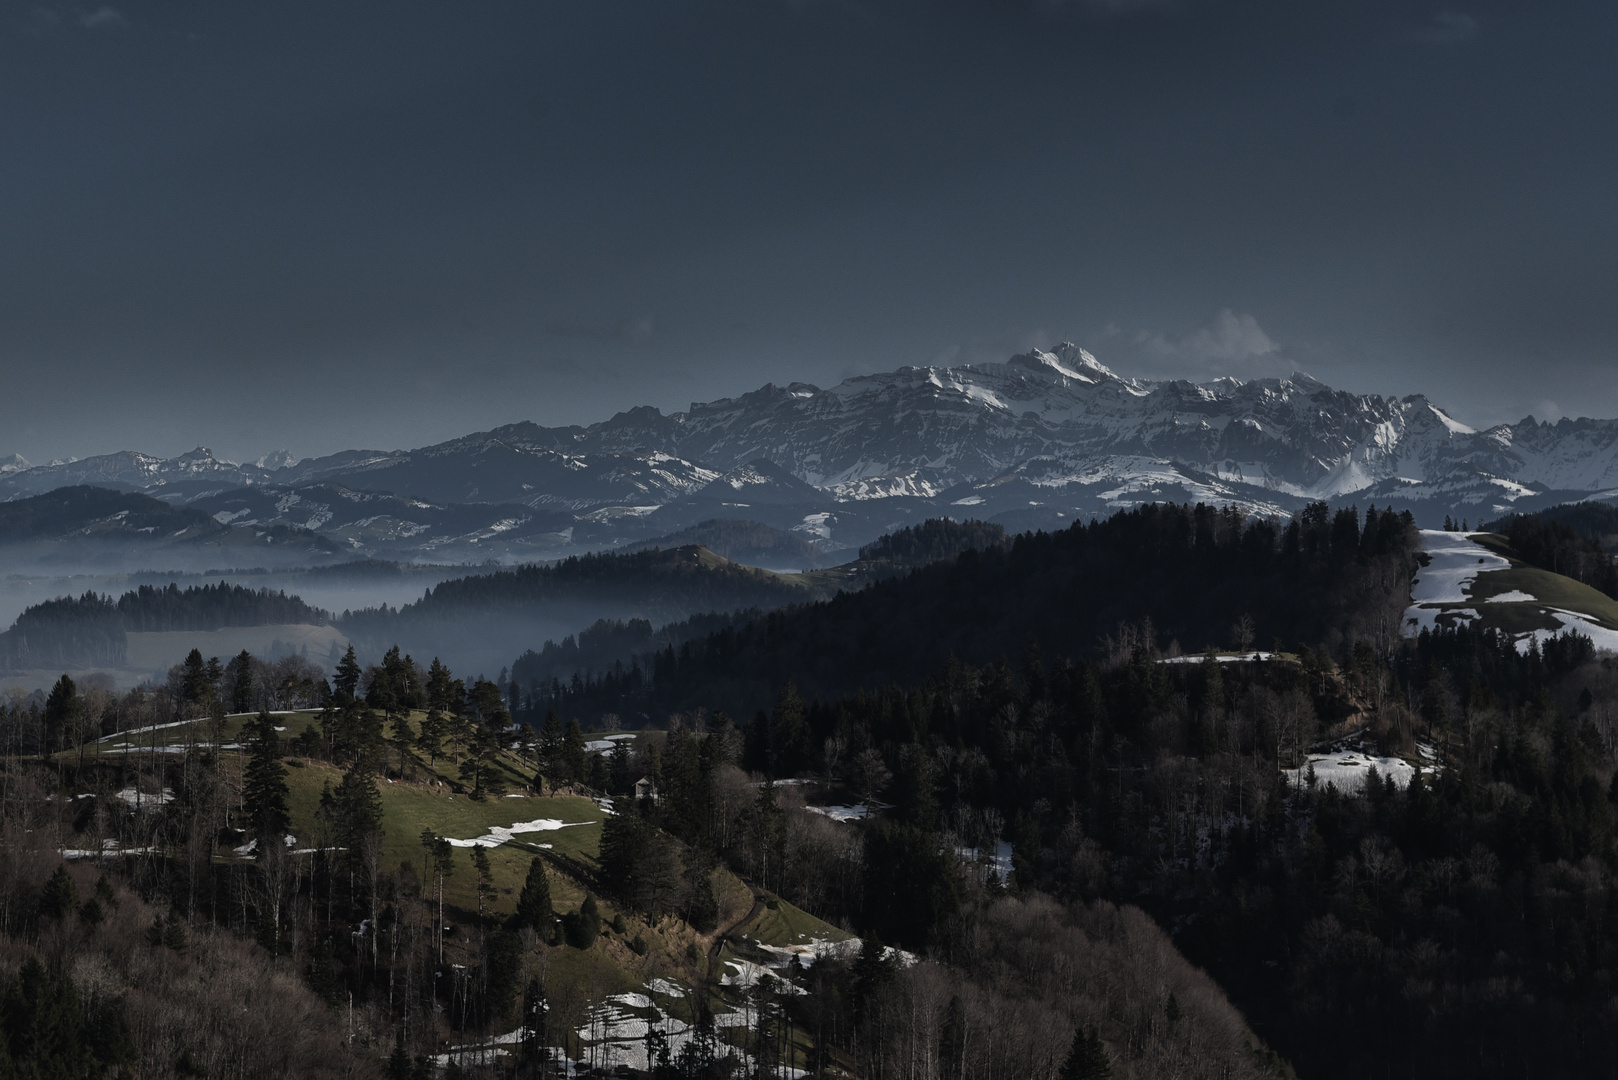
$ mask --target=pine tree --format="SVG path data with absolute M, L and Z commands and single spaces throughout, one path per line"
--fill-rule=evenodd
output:
M 429 710 L 445 713 L 454 711 L 456 704 L 452 699 L 452 674 L 449 668 L 441 663 L 435 656 L 429 670 L 426 688 L 426 703 Z
M 351 644 L 337 665 L 333 682 L 335 694 L 341 703 L 353 701 L 357 692 L 361 676 L 361 670 L 356 657 L 354 648 Z
M 785 775 L 792 775 L 809 755 L 809 737 L 806 706 L 794 682 L 788 681 L 780 691 L 770 722 L 770 738 L 773 755 L 772 764 Z
M 555 920 L 547 875 L 541 858 L 536 856 L 532 859 L 525 882 L 518 898 L 516 911 L 512 924 L 514 928 L 531 927 L 543 941 L 549 942 Z
M 431 709 L 427 713 L 420 726 L 416 741 L 417 750 L 428 755 L 430 767 L 436 767 L 437 758 L 443 753 L 443 744 L 447 733 L 445 719 L 442 713 L 435 709 Z
M 64 866 L 59 865 L 48 880 L 43 890 L 39 904 L 39 911 L 42 917 L 61 920 L 76 910 L 76 885 Z
M 1076 1029 L 1068 1056 L 1060 1076 L 1060 1080 L 1109 1080 L 1112 1075 L 1111 1060 L 1096 1029 L 1092 1027 L 1088 1030 Z
M 386 1065 L 386 1075 L 389 1080 L 410 1080 L 412 1068 L 411 1059 L 402 1042 L 396 1040 L 395 1045 Z
M 482 845 L 474 844 L 470 853 L 476 874 L 476 891 L 479 919 L 483 919 L 486 899 L 492 891 L 492 868 L 486 850 Z
M 184 923 L 179 916 L 177 910 L 171 908 L 164 924 L 162 940 L 164 945 L 173 951 L 184 953 L 189 945 Z
M 66 748 L 76 742 L 82 706 L 74 681 L 65 673 L 55 683 L 46 700 L 44 714 L 46 751 L 51 752 Z
M 253 695 L 252 677 L 253 671 L 252 667 L 253 659 L 250 653 L 244 648 L 228 665 L 231 688 L 231 711 L 238 714 L 248 712 L 252 709 Z
M 503 793 L 504 787 L 494 766 L 499 750 L 495 734 L 487 728 L 479 727 L 468 745 L 468 755 L 460 769 L 460 779 L 469 786 L 473 799 L 479 799 Z
M 554 707 L 549 709 L 539 735 L 539 747 L 538 752 L 542 770 L 554 789 L 563 768 L 564 730 L 557 711 Z
M 381 833 L 382 812 L 381 797 L 377 787 L 374 771 L 368 762 L 362 760 L 355 763 L 345 774 L 332 796 L 332 806 L 339 845 L 348 849 L 350 859 L 355 858 L 361 846 L 367 838 Z
M 547 1018 L 549 1009 L 543 982 L 537 978 L 530 978 L 523 992 L 522 1007 L 522 1030 L 520 1050 L 522 1063 L 531 1068 L 538 1066 L 546 1059 Z
M 261 846 L 271 842 L 279 842 L 289 826 L 290 818 L 287 801 L 289 796 L 286 767 L 281 763 L 279 741 L 271 713 L 262 710 L 249 726 L 251 741 L 243 778 L 243 805 Z
M 2 1044 L 9 1041 L 11 1074 L 20 1077 L 73 1077 L 93 1075 L 93 1058 L 86 1042 L 83 1015 L 74 983 L 65 973 L 53 978 L 37 958 L 30 956 L 0 997 L 0 1015 L 4 1021 Z
M 588 777 L 588 754 L 586 748 L 586 741 L 577 718 L 573 718 L 568 722 L 563 742 L 563 752 L 564 768 L 571 779 L 582 781 Z

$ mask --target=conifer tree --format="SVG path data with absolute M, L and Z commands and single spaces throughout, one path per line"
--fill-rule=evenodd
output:
M 536 856 L 532 860 L 523 886 L 518 898 L 513 928 L 531 927 L 543 941 L 550 942 L 555 919 L 547 876 L 541 857 Z
M 1092 1027 L 1087 1031 L 1081 1028 L 1075 1031 L 1069 1054 L 1060 1075 L 1061 1080 L 1110 1080 L 1112 1074 L 1111 1061 L 1096 1029 Z
M 588 777 L 588 754 L 586 748 L 586 741 L 577 718 L 572 718 L 568 722 L 563 742 L 563 752 L 564 768 L 571 779 L 583 781 Z
M 492 890 L 492 868 L 485 848 L 479 844 L 473 844 L 471 856 L 476 874 L 476 891 L 479 919 L 484 918 L 485 902 Z
M 64 866 L 59 865 L 45 884 L 39 904 L 39 910 L 42 917 L 61 920 L 76 909 L 76 885 Z
M 279 841 L 289 827 L 290 819 L 287 802 L 289 794 L 286 769 L 281 760 L 279 741 L 271 714 L 265 709 L 249 725 L 251 743 L 243 777 L 243 806 L 261 845 Z
M 539 735 L 539 745 L 538 752 L 542 770 L 554 788 L 563 767 L 564 730 L 557 711 L 554 707 L 549 709 Z
M 361 670 L 357 660 L 354 647 L 350 645 L 337 665 L 333 681 L 334 692 L 340 702 L 353 701 L 357 692 L 361 676 Z
M 231 660 L 227 670 L 230 678 L 230 710 L 235 713 L 246 713 L 252 709 L 253 695 L 252 674 L 253 657 L 244 649 Z
M 45 725 L 45 740 L 47 752 L 67 748 L 77 737 L 82 705 L 75 682 L 65 672 L 53 686 L 46 700 L 43 717 Z
M 381 795 L 377 788 L 374 769 L 368 760 L 355 761 L 332 794 L 332 806 L 338 844 L 348 849 L 350 862 L 354 859 L 365 840 L 381 833 L 382 814 Z
M 547 1033 L 548 1004 L 543 983 L 539 978 L 530 978 L 524 989 L 522 1003 L 522 1018 L 521 1055 L 522 1063 L 530 1068 L 538 1067 L 547 1055 L 546 1039 Z

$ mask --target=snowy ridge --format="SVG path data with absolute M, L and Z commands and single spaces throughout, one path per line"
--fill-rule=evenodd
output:
M 722 516 L 796 529 L 813 517 L 815 537 L 830 547 L 858 546 L 920 514 L 976 515 L 1017 528 L 1045 528 L 1150 502 L 1187 500 L 1232 505 L 1252 514 L 1288 515 L 1310 500 L 1415 508 L 1424 518 L 1465 507 L 1469 518 L 1584 498 L 1618 498 L 1618 420 L 1533 420 L 1476 431 L 1421 395 L 1398 397 L 1338 391 L 1299 371 L 1288 378 L 1144 381 L 1118 375 L 1077 344 L 1065 343 L 991 363 L 914 366 L 848 378 L 827 389 L 800 382 L 764 387 L 669 414 L 643 405 L 586 427 L 518 423 L 412 450 L 352 450 L 300 462 L 280 451 L 252 464 L 232 464 L 201 448 L 168 460 L 131 451 L 35 467 L 14 458 L 0 464 L 0 502 L 78 483 L 143 491 L 203 509 L 230 526 L 278 525 L 326 534 L 344 551 L 445 560 L 495 553 L 519 560 L 617 546 Z

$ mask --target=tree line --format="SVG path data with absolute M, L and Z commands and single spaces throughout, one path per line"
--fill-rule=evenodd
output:
M 0 638 L 0 662 L 13 669 L 48 668 L 118 667 L 125 663 L 128 633 L 163 631 L 213 631 L 224 627 L 293 624 L 329 624 L 331 615 L 279 590 L 249 588 L 221 582 L 181 588 L 172 583 L 162 588 L 144 584 L 115 598 L 91 592 L 47 601 L 28 607 Z

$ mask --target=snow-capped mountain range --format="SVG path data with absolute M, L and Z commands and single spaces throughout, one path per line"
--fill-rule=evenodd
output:
M 248 465 L 222 461 L 202 448 L 169 460 L 128 452 L 32 468 L 16 457 L 0 464 L 0 499 L 8 501 L 79 483 L 140 492 L 203 509 L 235 527 L 297 527 L 331 536 L 341 549 L 397 557 L 531 557 L 633 542 L 716 517 L 747 518 L 794 530 L 829 547 L 855 546 L 908 521 L 943 514 L 1001 520 L 1011 529 L 1061 526 L 1077 518 L 1154 500 L 1210 500 L 1283 516 L 1310 500 L 1410 507 L 1425 521 L 1447 514 L 1481 517 L 1573 499 L 1618 498 L 1618 420 L 1523 421 L 1476 432 L 1420 395 L 1397 398 L 1337 391 L 1300 372 L 1287 379 L 1150 382 L 1121 377 L 1073 344 L 989 364 L 902 368 L 821 388 L 801 383 L 773 386 L 669 414 L 641 406 L 585 428 L 515 424 L 414 450 L 354 451 L 295 461 L 284 451 Z

